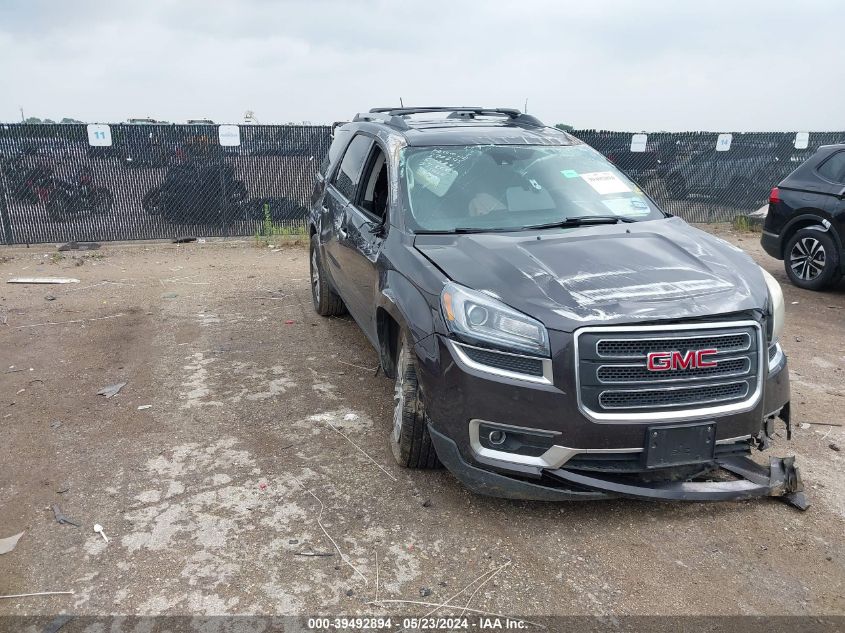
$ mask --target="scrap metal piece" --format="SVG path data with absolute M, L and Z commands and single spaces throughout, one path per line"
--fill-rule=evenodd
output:
M 25 532 L 21 532 L 17 534 L 9 537 L 0 539 L 0 554 L 5 554 L 10 552 L 14 550 L 16 546 L 18 541 Z
M 102 395 L 107 398 L 111 398 L 119 393 L 122 388 L 128 383 L 125 382 L 121 382 L 101 388 L 97 393 L 97 395 Z
M 72 525 L 76 527 L 80 527 L 80 525 L 63 514 L 60 508 L 57 504 L 53 504 L 52 508 L 55 518 L 58 523 L 63 524 Z
M 6 283 L 17 284 L 60 284 L 79 283 L 80 279 L 72 278 L 46 277 L 18 277 L 7 280 Z

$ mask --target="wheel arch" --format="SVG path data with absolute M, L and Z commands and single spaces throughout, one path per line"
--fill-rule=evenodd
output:
M 821 211 L 808 209 L 801 212 L 789 221 L 784 227 L 781 233 L 781 258 L 785 257 L 786 245 L 795 233 L 804 228 L 817 227 L 817 229 L 828 233 L 832 236 L 839 250 L 842 251 L 843 247 L 841 237 L 834 228 L 830 218 Z
M 413 343 L 416 343 L 432 334 L 435 328 L 431 309 L 426 299 L 412 282 L 396 271 L 388 271 L 385 284 L 380 294 L 376 312 L 376 329 L 378 341 L 378 351 L 381 364 L 386 376 L 395 377 L 396 358 L 399 337 L 403 331 L 409 334 Z

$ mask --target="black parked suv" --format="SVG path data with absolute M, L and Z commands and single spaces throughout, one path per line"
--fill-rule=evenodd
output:
M 725 500 L 770 495 L 807 507 L 793 458 L 771 458 L 766 468 L 749 459 L 752 448 L 767 449 L 777 417 L 791 427 L 787 361 L 778 342 L 784 319 L 783 297 L 776 281 L 740 250 L 661 211 L 651 198 L 603 157 L 577 139 L 514 109 L 438 108 L 373 109 L 338 128 L 314 189 L 310 216 L 312 300 L 319 315 L 350 313 L 376 348 L 385 374 L 395 380 L 395 411 L 388 444 L 402 466 L 421 468 L 444 465 L 472 490 L 493 496 L 540 499 L 592 499 L 616 496 L 684 500 Z
M 793 284 L 806 289 L 820 290 L 838 283 L 845 272 L 845 252 L 842 247 L 845 234 L 845 144 L 821 146 L 817 152 L 783 180 L 771 191 L 768 211 L 761 240 L 762 246 L 773 257 L 784 260 L 786 272 Z

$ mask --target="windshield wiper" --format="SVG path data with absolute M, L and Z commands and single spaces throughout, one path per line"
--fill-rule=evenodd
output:
M 587 216 L 579 216 L 567 217 L 559 221 L 542 224 L 525 226 L 520 230 L 529 230 L 550 228 L 569 227 L 596 224 L 616 224 L 620 222 L 631 223 L 637 220 L 623 216 L 609 215 L 589 215 Z
M 435 230 L 416 230 L 415 234 L 467 234 L 497 232 L 515 232 L 538 229 L 568 227 L 596 224 L 615 224 L 621 222 L 629 223 L 637 220 L 623 216 L 607 215 L 590 215 L 588 216 L 580 216 L 568 217 L 555 222 L 533 225 L 506 227 L 457 227 L 453 229 Z

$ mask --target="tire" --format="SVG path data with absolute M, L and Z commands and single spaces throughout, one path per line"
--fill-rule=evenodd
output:
M 785 270 L 791 282 L 798 287 L 810 290 L 818 291 L 836 283 L 841 279 L 840 257 L 836 242 L 829 232 L 813 227 L 799 229 L 787 242 L 784 251 L 784 260 Z
M 310 247 L 310 275 L 312 294 L 312 299 L 315 310 L 320 316 L 336 316 L 344 314 L 346 310 L 344 303 L 330 285 L 322 265 L 317 234 L 311 236 Z
M 142 208 L 150 215 L 161 215 L 161 193 L 159 188 L 155 188 L 145 194 L 142 200 Z
M 688 198 L 688 191 L 686 183 L 683 177 L 678 173 L 673 173 L 668 175 L 666 182 L 666 188 L 671 198 L 682 200 Z
M 70 209 L 71 202 L 69 196 L 61 190 L 54 189 L 51 193 L 46 203 L 46 210 L 50 220 L 58 222 L 65 220 Z
M 393 425 L 388 437 L 392 453 L 398 464 L 404 467 L 418 469 L 432 469 L 441 466 L 437 456 L 428 431 L 428 418 L 421 397 L 417 376 L 417 370 L 412 347 L 407 335 L 401 335 L 397 354 L 394 398 L 395 400 Z
M 96 193 L 96 194 L 93 206 L 93 213 L 99 215 L 110 214 L 113 208 L 114 200 L 113 194 L 107 188 L 99 188 Z

